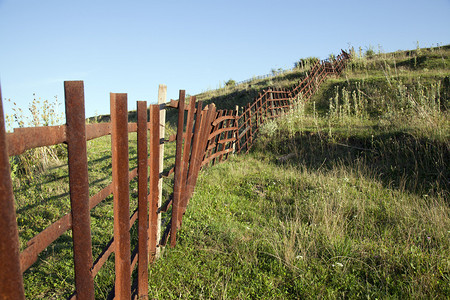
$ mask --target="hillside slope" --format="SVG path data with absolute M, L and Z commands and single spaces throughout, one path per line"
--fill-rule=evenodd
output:
M 450 47 L 446 47 L 361 56 L 357 52 L 342 76 L 325 81 L 316 95 L 307 103 L 299 102 L 295 110 L 285 116 L 263 125 L 251 154 L 235 156 L 225 163 L 208 168 L 201 175 L 185 216 L 177 247 L 165 250 L 162 258 L 151 267 L 149 284 L 150 298 L 160 299 L 181 298 L 261 298 L 265 299 L 332 298 L 450 298 L 450 238 L 449 180 L 450 176 L 449 103 Z M 40 172 L 24 174 L 20 166 L 13 171 L 21 250 L 30 238 L 69 211 L 67 165 L 56 161 Z M 39 256 L 37 263 L 24 273 L 27 298 L 68 298 L 74 289 L 71 231 L 61 237 Z M 269 86 L 288 87 L 302 79 L 308 70 L 308 66 L 275 77 L 257 80 L 197 95 L 197 99 L 215 103 L 218 108 L 233 108 L 251 102 L 260 90 Z M 88 141 L 90 193 L 95 193 L 111 182 L 110 137 Z M 112 196 L 91 211 L 92 236 L 94 257 L 98 256 L 109 241 L 113 231 Z M 114 264 L 112 255 L 95 279 L 97 298 L 106 298 L 114 283 Z M 133 133 L 130 138 L 130 169 L 136 166 L 136 138 Z M 175 148 L 167 147 L 165 167 L 173 164 Z M 168 198 L 172 182 L 165 179 L 164 197 Z M 132 181 L 130 191 L 134 200 L 137 191 L 137 181 Z M 133 226 L 131 233 L 135 244 L 137 228 Z M 66 150 L 62 145 L 57 151 L 63 157 Z M 129 205 L 132 211 L 138 204 L 134 201 Z
M 343 77 L 328 80 L 308 103 L 300 103 L 292 113 L 264 125 L 251 154 L 237 156 L 228 162 L 207 169 L 202 175 L 184 222 L 180 241 L 176 249 L 166 249 L 164 256 L 152 269 L 150 288 L 153 298 L 233 298 L 293 299 L 304 298 L 450 298 L 450 245 L 449 168 L 450 154 L 449 103 L 450 47 L 442 47 L 367 56 L 355 55 Z M 232 96 L 224 94 L 211 99 L 232 104 Z

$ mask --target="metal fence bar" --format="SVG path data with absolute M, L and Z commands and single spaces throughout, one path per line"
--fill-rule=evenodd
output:
M 78 299 L 94 299 L 94 280 L 90 269 L 93 265 L 90 223 L 89 191 L 87 153 L 85 118 L 84 93 L 84 86 L 82 81 L 64 81 L 68 152 L 69 181 L 71 209 L 72 213 L 72 225 L 76 294 Z
M 11 133 L 7 133 L 6 136 L 8 147 L 8 152 L 9 156 L 19 155 L 23 153 L 27 150 L 39 147 L 45 146 L 49 146 L 62 143 L 66 141 L 66 128 L 65 124 L 60 126 L 49 126 L 37 127 L 17 128 Z
M 178 218 L 180 200 L 182 195 L 182 175 L 183 171 L 182 156 L 183 132 L 184 122 L 185 90 L 180 90 L 179 94 L 178 113 L 178 117 L 176 147 L 175 169 L 174 188 L 174 194 L 172 206 L 172 218 L 171 223 L 170 242 L 170 246 L 173 247 L 176 245 L 176 237 Z
M 194 190 L 196 179 L 198 174 L 196 171 L 197 167 L 201 162 L 203 155 L 204 149 L 200 149 L 200 145 L 201 131 L 204 125 L 207 112 L 202 109 L 202 103 L 203 102 L 199 101 L 197 107 L 192 146 L 186 185 L 187 192 L 184 196 L 183 203 L 184 203 L 183 207 L 187 207 L 189 198 L 190 198 Z
M 143 298 L 148 296 L 148 229 L 149 227 L 147 209 L 148 211 L 148 163 L 147 130 L 147 105 L 146 101 L 137 101 L 137 123 L 138 173 L 138 295 L 139 299 Z
M 210 140 L 209 138 L 209 134 L 211 133 L 213 126 L 212 124 L 215 118 L 216 114 L 216 108 L 214 104 L 209 104 L 208 107 L 205 123 L 203 124 L 204 126 L 203 130 L 200 136 L 200 143 L 199 150 L 203 152 L 202 154 L 201 152 L 202 159 L 198 160 L 200 162 L 195 171 L 196 176 L 195 179 L 194 185 L 195 187 L 196 179 L 197 177 L 203 162 L 207 159 L 205 149 L 207 149 L 209 145 Z
M 112 167 L 114 204 L 114 232 L 115 254 L 115 295 L 116 299 L 131 299 L 131 274 L 130 269 L 131 265 L 130 250 L 129 211 L 129 185 L 128 172 L 123 171 L 129 169 L 128 152 L 128 132 L 127 125 L 128 121 L 127 104 L 127 94 L 121 94 L 111 93 L 111 110 L 112 132 L 111 136 L 112 142 Z
M 22 274 L 20 266 L 19 251 L 19 244 L 18 231 L 14 203 L 14 197 L 10 171 L 11 171 L 9 161 L 2 100 L 0 86 L 0 192 L 0 282 L 0 296 L 5 299 L 25 299 Z
M 182 217 L 186 209 L 187 205 L 187 201 L 188 189 L 186 188 L 187 184 L 188 171 L 190 167 L 189 164 L 191 154 L 192 155 L 191 151 L 191 147 L 193 134 L 192 129 L 193 131 L 195 111 L 196 97 L 195 97 L 190 97 L 189 108 L 187 118 L 186 127 L 186 131 L 184 145 L 182 164 L 183 164 L 183 171 L 181 179 L 182 181 L 182 193 L 180 199 L 180 210 L 178 216 L 177 226 L 179 227 L 181 224 Z

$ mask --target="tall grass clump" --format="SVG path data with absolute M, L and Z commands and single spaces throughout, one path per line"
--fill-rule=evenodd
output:
M 8 130 L 11 131 L 15 128 L 50 126 L 61 125 L 64 121 L 64 114 L 59 112 L 59 108 L 60 104 L 56 95 L 54 101 L 44 100 L 35 97 L 29 105 L 27 114 L 14 102 L 9 99 L 8 101 L 13 103 L 12 114 L 6 114 L 6 122 Z M 18 185 L 23 180 L 33 180 L 34 177 L 41 173 L 47 168 L 53 164 L 59 164 L 61 158 L 66 156 L 65 147 L 62 145 L 56 145 L 36 148 L 28 150 L 24 153 L 10 158 L 10 162 L 12 170 L 12 178 L 17 180 Z

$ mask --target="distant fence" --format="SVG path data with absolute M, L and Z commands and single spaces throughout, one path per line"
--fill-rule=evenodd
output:
M 75 290 L 72 299 L 95 299 L 94 278 L 112 253 L 115 253 L 115 285 L 110 296 L 119 299 L 131 299 L 132 295 L 142 298 L 148 298 L 148 265 L 154 261 L 158 246 L 164 246 L 170 240 L 170 246 L 176 246 L 176 237 L 189 201 L 193 194 L 199 173 L 202 167 L 226 160 L 231 153 L 249 152 L 260 126 L 266 121 L 287 113 L 293 106 L 297 98 L 307 101 L 329 74 L 340 74 L 349 55 L 344 51 L 332 62 L 317 62 L 306 77 L 291 89 L 267 89 L 252 103 L 247 105 L 241 114 L 232 110 L 216 110 L 214 103 L 205 107 L 192 96 L 186 104 L 184 91 L 180 91 L 179 99 L 165 103 L 165 86 L 160 86 L 159 103 L 148 107 L 145 101 L 137 101 L 137 123 L 128 123 L 127 94 L 110 93 L 111 123 L 86 124 L 84 106 L 84 87 L 82 81 L 64 82 L 65 93 L 66 125 L 57 126 L 15 129 L 13 133 L 6 133 L 3 115 L 3 105 L 0 100 L 0 297 L 8 299 L 24 299 L 24 292 L 22 274 L 36 262 L 38 255 L 66 231 L 72 228 L 75 281 Z M 28 241 L 26 248 L 20 253 L 9 160 L 9 156 L 20 155 L 29 149 L 66 143 L 68 147 L 68 159 L 71 212 L 65 215 Z M 112 182 L 98 193 L 89 197 L 87 158 L 87 141 L 101 137 L 111 134 Z M 90 221 L 90 211 L 113 193 L 114 219 L 114 235 L 99 257 L 93 258 Z M 171 108 L 178 109 L 177 134 L 164 140 L 165 110 Z M 176 142 L 175 164 L 167 173 L 162 173 L 164 143 Z M 138 168 L 129 171 L 129 161 L 128 136 L 130 132 L 137 132 Z M 138 208 L 130 215 L 129 182 L 138 176 Z M 173 175 L 174 181 L 173 192 L 165 203 L 161 203 L 162 179 Z M 138 221 L 138 245 L 131 252 L 130 227 Z M 172 207 L 170 218 L 161 222 L 160 215 Z M 137 265 L 137 280 L 132 283 L 131 276 Z M 163 231 L 159 232 L 162 223 Z
M 309 100 L 313 94 L 317 91 L 328 75 L 339 75 L 345 67 L 346 62 L 351 56 L 344 51 L 336 57 L 335 61 L 317 61 L 304 79 L 294 86 L 289 89 L 269 88 L 265 90 L 251 103 L 247 104 L 244 108 L 242 113 L 237 116 L 236 123 L 238 128 L 235 134 L 236 140 L 236 152 L 239 153 L 243 151 L 248 152 L 251 148 L 255 139 L 255 135 L 259 130 L 260 126 L 268 120 L 281 116 L 291 110 L 299 98 L 303 101 Z

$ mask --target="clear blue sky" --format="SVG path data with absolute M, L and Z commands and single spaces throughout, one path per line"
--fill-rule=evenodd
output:
M 249 0 L 207 1 L 122 1 L 0 0 L 0 76 L 3 98 L 11 98 L 24 110 L 32 100 L 34 92 L 40 98 L 52 100 L 55 95 L 64 101 L 63 80 L 83 80 L 85 85 L 86 116 L 109 113 L 109 92 L 128 92 L 129 109 L 135 109 L 136 100 L 156 101 L 158 84 L 163 83 L 168 86 L 168 98 L 177 99 L 179 89 L 185 89 L 187 93 L 193 95 L 218 86 L 229 79 L 238 81 L 269 73 L 272 68 L 292 68 L 294 62 L 303 57 L 316 56 L 323 59 L 351 46 L 367 49 L 371 44 L 377 52 L 380 45 L 384 52 L 416 48 L 417 40 L 422 47 L 450 44 L 450 0 L 392 0 L 370 1 L 358 0 L 324 1 Z M 5 113 L 11 113 L 10 105 L 4 101 Z

